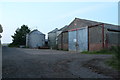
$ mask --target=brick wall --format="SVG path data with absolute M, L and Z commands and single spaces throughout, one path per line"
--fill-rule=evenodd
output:
M 93 51 L 102 49 L 102 26 L 96 26 L 98 27 L 93 27 L 89 28 L 89 51 Z
M 102 48 L 102 44 L 100 43 L 90 43 L 89 46 L 89 51 L 95 51 L 103 49 Z

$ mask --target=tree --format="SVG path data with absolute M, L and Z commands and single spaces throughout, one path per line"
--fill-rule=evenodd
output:
M 30 32 L 30 30 L 27 25 L 22 25 L 21 28 L 17 28 L 17 29 L 12 37 L 13 38 L 12 42 L 13 41 L 11 44 L 15 46 L 21 45 L 25 45 L 26 43 L 26 34 Z
M 0 33 L 4 32 L 3 31 L 1 23 L 0 26 Z

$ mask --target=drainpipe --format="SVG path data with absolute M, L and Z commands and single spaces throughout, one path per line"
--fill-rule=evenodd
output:
M 104 48 L 104 24 L 102 24 L 102 48 Z

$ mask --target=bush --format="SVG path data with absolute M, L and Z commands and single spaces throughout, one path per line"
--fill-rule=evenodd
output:
M 120 59 L 120 47 L 119 46 L 117 47 L 112 47 L 113 49 L 113 53 L 114 51 L 115 56 L 119 61 Z
M 114 56 L 116 60 L 118 63 L 118 65 L 117 65 L 120 70 L 120 47 L 119 46 L 117 47 L 113 47 L 113 50 L 115 55 Z
M 9 46 L 7 47 L 19 47 L 19 45 L 16 45 L 12 43 L 11 43 L 7 45 Z
M 118 46 L 116 47 L 111 47 L 110 50 L 114 55 L 111 59 L 107 61 L 108 65 L 109 65 L 118 70 L 120 70 L 120 47 Z
M 88 54 L 112 54 L 112 52 L 107 49 L 103 49 L 99 51 L 84 51 L 81 53 Z

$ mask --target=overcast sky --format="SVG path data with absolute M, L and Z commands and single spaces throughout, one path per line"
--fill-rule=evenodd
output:
M 61 28 L 65 26 L 65 25 L 69 25 L 75 18 L 75 17 L 85 19 L 102 22 L 113 24 L 118 24 L 118 2 L 0 2 L 0 23 L 3 27 L 4 32 L 2 34 L 2 43 L 8 43 L 12 42 L 11 34 L 12 36 L 17 28 L 22 26 L 23 24 L 28 25 L 28 26 L 31 30 L 36 29 L 37 29 L 43 33 L 46 34 L 46 39 L 47 37 L 47 33 L 56 28 Z

